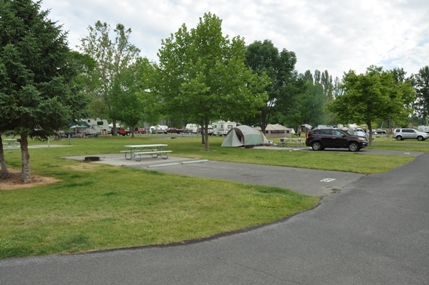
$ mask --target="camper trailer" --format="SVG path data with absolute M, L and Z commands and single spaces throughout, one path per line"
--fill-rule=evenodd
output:
M 212 123 L 213 131 L 213 135 L 218 136 L 225 136 L 231 129 L 236 127 L 237 125 L 237 123 L 236 122 L 226 121 L 220 121 Z
M 417 127 L 418 131 L 423 132 L 429 133 L 429 126 L 423 125 Z
M 152 134 L 164 134 L 168 128 L 168 126 L 164 125 L 158 125 L 156 126 L 152 126 L 149 128 L 149 132 Z
M 194 124 L 190 123 L 192 124 L 187 124 L 185 128 L 185 132 L 187 133 L 191 133 L 195 134 L 197 133 L 200 126 L 198 124 Z
M 88 119 L 83 119 L 79 121 L 76 125 L 70 127 L 70 129 L 69 133 L 80 133 L 88 135 L 101 135 L 99 134 L 105 135 L 109 133 L 111 129 L 107 120 L 96 118 L 98 119 L 86 118 Z

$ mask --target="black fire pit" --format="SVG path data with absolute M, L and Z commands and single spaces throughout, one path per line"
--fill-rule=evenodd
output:
M 86 162 L 96 161 L 100 161 L 100 157 L 96 156 L 87 156 L 89 157 L 85 157 L 84 160 Z

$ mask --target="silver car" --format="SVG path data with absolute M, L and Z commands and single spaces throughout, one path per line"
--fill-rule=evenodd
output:
M 408 128 L 398 128 L 394 130 L 392 137 L 398 140 L 411 139 L 416 139 L 420 141 L 422 141 L 426 140 L 429 136 L 429 134 L 427 133 L 418 131 L 414 129 Z

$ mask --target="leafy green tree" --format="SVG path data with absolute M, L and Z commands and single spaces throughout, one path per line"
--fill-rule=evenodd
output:
M 290 93 L 294 94 L 293 99 L 289 103 L 289 107 L 288 112 L 285 117 L 286 121 L 291 123 L 295 126 L 299 126 L 304 123 L 312 125 L 322 124 L 324 115 L 325 96 L 323 91 L 323 87 L 321 83 L 315 83 L 313 80 L 313 76 L 308 69 L 304 74 L 295 74 L 294 88 L 289 88 Z
M 334 93 L 334 87 L 333 83 L 332 76 L 331 77 L 326 69 L 322 74 L 321 77 L 321 83 L 323 87 L 325 97 L 327 102 L 329 102 L 333 100 L 334 96 L 333 91 Z
M 295 74 L 296 78 L 293 85 L 293 88 L 290 89 L 291 94 L 293 94 L 293 100 L 289 102 L 289 111 L 285 114 L 283 114 L 283 121 L 287 122 L 292 125 L 300 129 L 301 124 L 306 123 L 310 124 L 311 118 L 311 110 L 313 95 L 313 84 L 306 79 L 302 74 Z
M 159 111 L 157 107 L 159 102 L 153 100 L 157 98 L 149 91 L 153 88 L 153 77 L 154 69 L 151 63 L 145 58 L 137 58 L 136 62 L 123 71 L 120 77 L 117 78 L 114 91 L 118 98 L 114 105 L 114 109 L 119 119 L 133 130 L 137 127 L 140 122 L 145 121 L 149 121 Z M 134 132 L 132 132 L 132 136 L 134 136 Z
M 185 118 L 193 119 L 198 122 L 202 121 L 205 131 L 205 150 L 210 151 L 208 136 L 208 125 L 210 121 L 225 118 L 238 120 L 244 117 L 246 113 L 256 113 L 259 107 L 263 105 L 267 95 L 263 91 L 267 83 L 266 77 L 260 78 L 245 66 L 245 48 L 244 39 L 235 36 L 232 40 L 222 34 L 221 21 L 218 17 L 210 13 L 206 13 L 200 20 L 196 28 L 188 30 L 185 24 L 174 34 L 162 41 L 162 46 L 158 52 L 159 60 L 157 67 L 157 82 L 155 92 L 159 95 L 166 114 L 178 114 Z
M 265 75 L 269 77 L 271 83 L 267 86 L 265 90 L 269 97 L 264 102 L 265 104 L 259 109 L 258 120 L 258 124 L 264 133 L 267 125 L 270 121 L 271 116 L 277 112 L 286 111 L 284 108 L 280 108 L 283 104 L 280 102 L 286 102 L 290 103 L 291 98 L 289 98 L 290 93 L 288 90 L 288 85 L 293 81 L 293 73 L 296 62 L 296 56 L 294 52 L 283 49 L 280 53 L 270 40 L 264 40 L 264 42 L 256 41 L 247 47 L 246 52 L 246 63 L 254 72 L 260 76 Z
M 88 97 L 89 103 L 87 108 L 91 113 L 91 117 L 100 117 L 97 115 L 107 113 L 107 111 L 102 107 L 104 106 L 100 101 L 100 97 L 96 96 L 97 97 L 91 96 L 95 90 L 99 90 L 101 87 L 101 83 L 100 76 L 97 72 L 97 63 L 90 55 L 81 53 L 76 51 L 72 51 L 72 58 L 76 65 L 78 71 L 78 75 L 75 79 L 75 83 L 83 89 L 80 91 Z M 95 112 L 92 110 L 98 110 Z
M 416 111 L 412 112 L 413 106 L 416 101 L 416 95 L 415 90 L 410 90 L 409 85 L 413 86 L 414 82 L 413 76 L 406 77 L 406 73 L 403 68 L 394 68 L 391 72 L 395 82 L 399 87 L 397 88 L 402 88 L 407 85 L 407 94 L 410 99 L 409 99 L 408 103 L 404 104 L 404 107 L 408 110 L 409 114 L 405 114 L 394 112 L 393 111 L 387 119 L 389 126 L 391 132 L 393 128 L 393 123 L 396 123 L 398 125 L 408 125 L 409 122 L 412 122 L 413 118 L 416 118 Z
M 329 110 L 336 114 L 337 118 L 344 123 L 365 123 L 368 127 L 370 134 L 370 145 L 372 140 L 372 123 L 380 120 L 384 120 L 394 114 L 394 118 L 398 120 L 401 118 L 407 117 L 411 110 L 407 107 L 414 99 L 412 86 L 410 82 L 396 82 L 393 71 L 383 71 L 381 67 L 370 66 L 367 70 L 365 74 L 357 74 L 352 70 L 343 75 L 343 84 L 341 87 L 345 92 L 329 104 Z
M 66 33 L 62 31 L 61 27 L 47 18 L 49 11 L 40 11 L 41 1 L 22 0 L 20 1 L 4 0 L 0 2 L 0 99 L 1 131 L 8 129 L 13 135 L 19 135 L 22 161 L 21 181 L 26 182 L 31 181 L 30 158 L 28 150 L 28 138 L 37 138 L 45 140 L 61 128 L 81 115 L 87 102 L 79 91 L 79 86 L 75 85 L 76 67 L 67 44 Z
M 120 116 L 115 110 L 115 103 L 120 102 L 118 99 L 117 88 L 118 81 L 122 74 L 130 65 L 134 63 L 139 54 L 140 50 L 130 43 L 129 38 L 132 29 L 127 29 L 121 24 L 117 24 L 114 32 L 116 35 L 114 41 L 110 37 L 110 25 L 97 21 L 94 27 L 88 26 L 89 35 L 81 40 L 80 50 L 85 54 L 89 55 L 97 63 L 91 75 L 94 79 L 98 76 L 99 83 L 93 85 L 94 89 L 90 93 L 94 101 L 91 105 L 92 107 L 92 115 L 96 117 L 112 119 L 113 125 L 113 133 L 116 134 L 116 123 Z
M 424 66 L 426 67 L 421 68 L 418 73 L 414 75 L 414 82 L 415 88 L 417 95 L 417 99 L 415 102 L 414 107 L 418 116 L 426 121 L 429 117 L 429 66 Z

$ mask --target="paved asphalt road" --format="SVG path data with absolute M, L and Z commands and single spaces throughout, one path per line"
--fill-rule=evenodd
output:
M 33 258 L 11 259 L 0 261 L 0 284 L 207 284 L 402 284 L 429 284 L 429 183 L 428 177 L 429 153 L 417 156 L 415 161 L 384 174 L 352 177 L 349 184 L 338 185 L 340 190 L 323 198 L 320 206 L 315 209 L 295 216 L 282 222 L 245 232 L 188 244 L 164 247 L 152 247 L 66 256 L 53 256 Z M 203 162 L 201 166 L 212 168 L 211 163 Z M 284 173 L 296 170 L 284 169 Z

